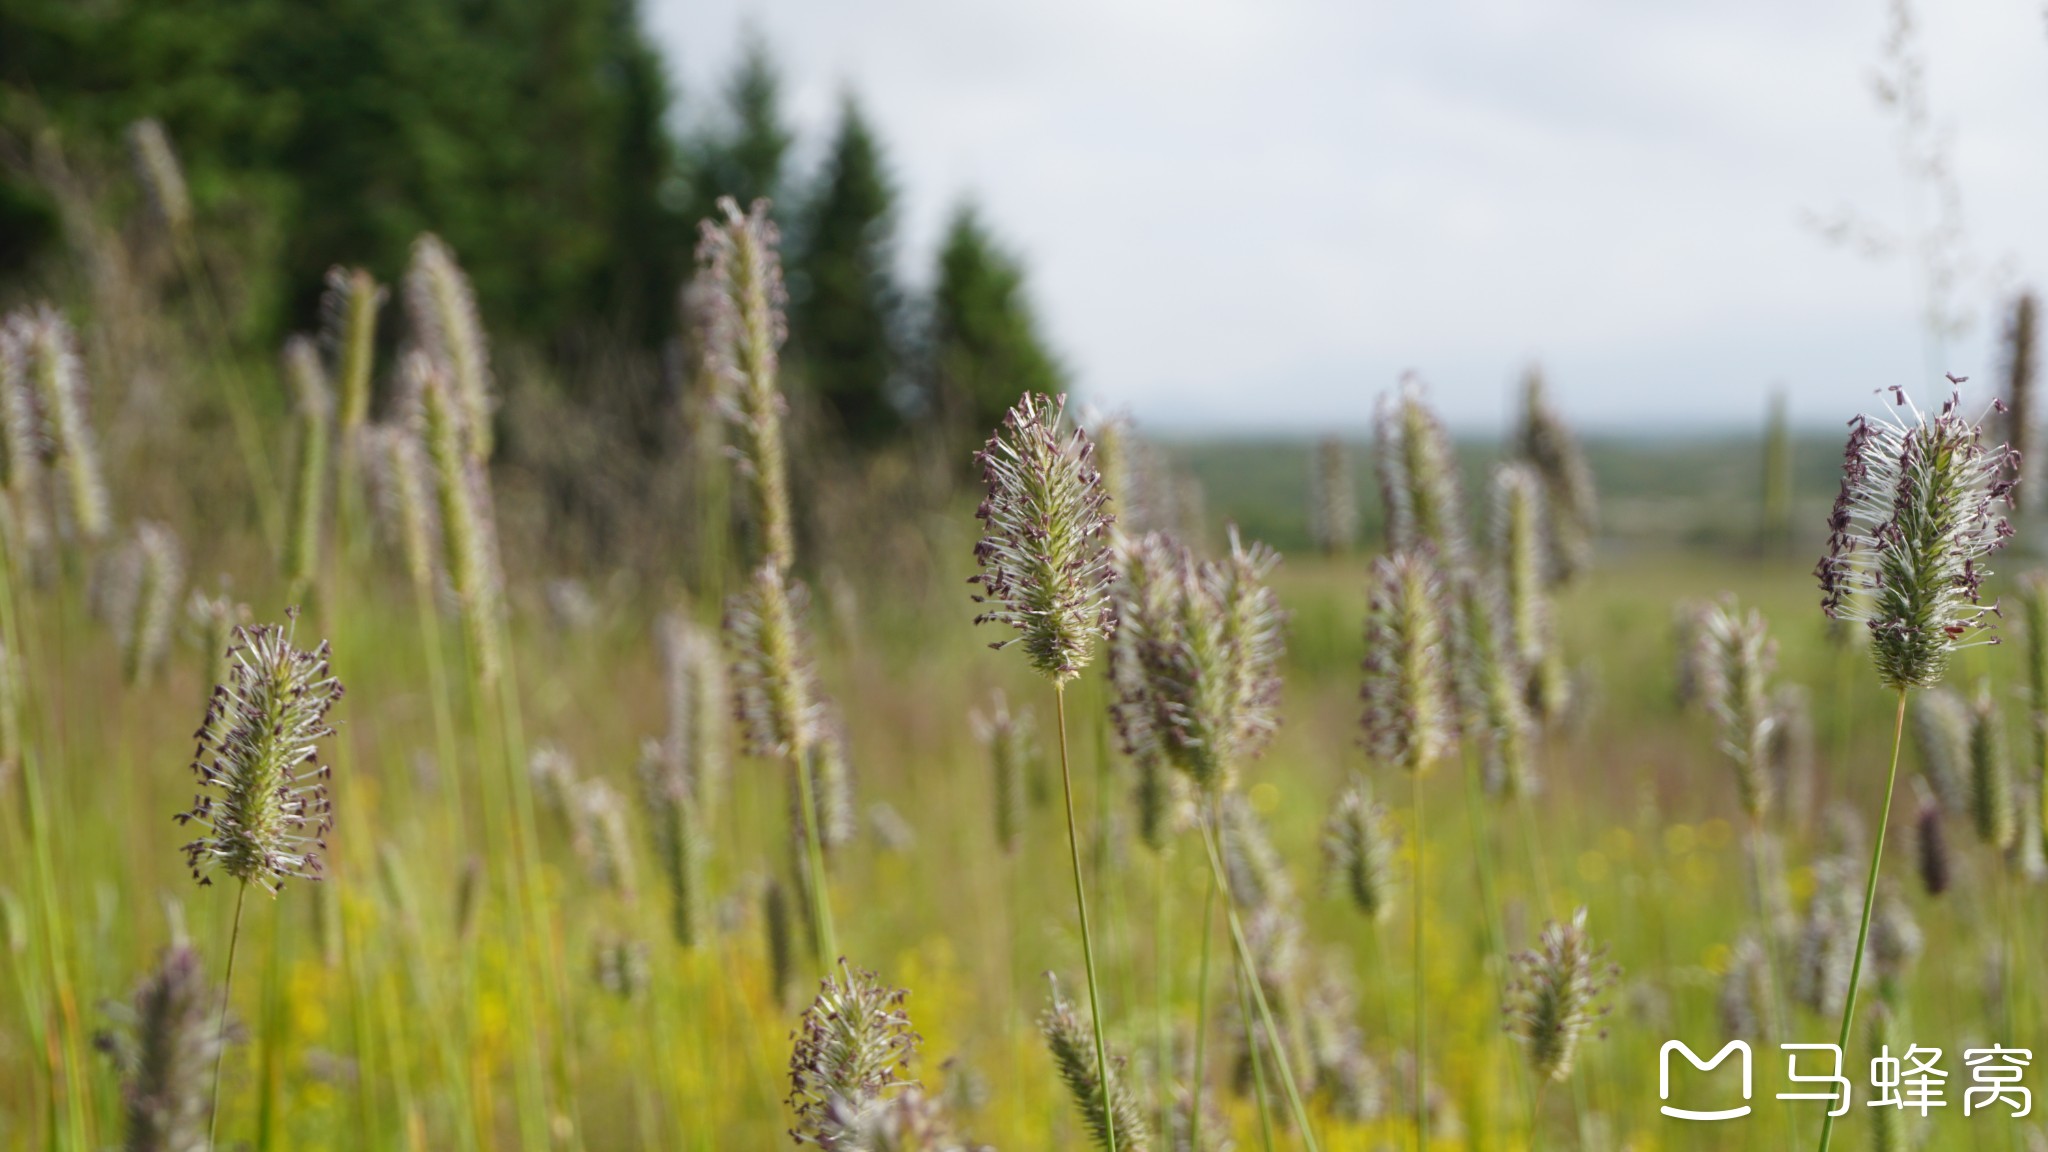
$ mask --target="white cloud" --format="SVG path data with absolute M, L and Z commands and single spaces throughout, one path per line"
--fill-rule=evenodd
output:
M 1880 385 L 1926 378 L 1916 276 L 1906 262 L 1873 263 L 1824 246 L 1797 215 L 1847 205 L 1903 228 L 1910 198 L 1868 83 L 1886 23 L 1882 0 L 1684 0 L 1648 5 L 1610 0 L 1473 0 L 1398 6 L 1271 0 L 1053 0 L 1025 5 L 945 0 L 710 0 L 687 5 L 653 0 L 649 24 L 676 64 L 691 109 L 704 108 L 750 19 L 766 33 L 790 77 L 793 114 L 812 141 L 828 130 L 838 90 L 853 85 L 882 131 L 905 193 L 908 258 L 920 273 L 951 203 L 972 193 L 1028 262 L 1050 333 L 1090 394 L 1158 424 L 1272 428 L 1365 423 L 1374 395 L 1406 368 L 1420 369 L 1455 423 L 1482 428 L 1501 421 L 1518 366 L 1540 355 L 1568 411 L 1608 427 L 1754 420 L 1773 381 L 1792 385 L 1797 419 L 1836 424 Z M 1921 3 L 1933 106 L 1952 136 L 1973 244 L 2025 276 L 2048 265 L 2048 33 L 2036 0 L 1935 6 Z M 1947 356 L 1955 371 L 1988 376 L 1992 325 L 1982 323 Z M 1988 286 L 1964 298 L 1981 315 Z

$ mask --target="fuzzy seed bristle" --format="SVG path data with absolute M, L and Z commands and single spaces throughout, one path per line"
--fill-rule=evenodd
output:
M 980 586 L 974 602 L 988 606 L 974 622 L 1007 625 L 1019 635 L 992 645 L 997 648 L 1020 642 L 1032 668 L 1061 685 L 1072 679 L 1089 663 L 1096 642 L 1107 636 L 1115 625 L 1109 594 L 1113 574 L 1107 539 L 1112 519 L 1107 510 L 1108 496 L 1093 463 L 1093 444 L 1078 425 L 1062 432 L 1066 399 L 1026 393 L 977 455 L 988 491 L 977 512 L 986 532 L 974 549 L 979 571 L 969 582 Z
M 1125 1075 L 1112 1075 L 1109 1096 L 1105 1106 L 1103 1085 L 1091 1036 L 1091 1027 L 1063 997 L 1054 979 L 1046 1009 L 1039 1016 L 1039 1026 L 1068 1094 L 1089 1133 L 1094 1146 L 1107 1152 L 1112 1122 L 1118 1152 L 1147 1152 L 1151 1145 L 1150 1130 L 1143 1110 L 1127 1086 Z M 1121 1071 L 1121 1057 L 1110 1060 Z
M 707 376 L 728 417 L 741 433 L 735 461 L 752 483 L 761 562 L 787 572 L 794 560 L 794 541 L 787 484 L 783 423 L 788 408 L 778 382 L 778 351 L 787 336 L 785 313 L 787 302 L 778 250 L 779 236 L 766 200 L 756 200 L 744 214 L 730 197 L 719 199 L 715 218 L 703 221 L 696 256 L 699 269 L 693 287 Z
M 202 886 L 217 871 L 275 894 L 287 878 L 318 879 L 332 814 L 325 783 L 330 770 L 320 762 L 318 741 L 335 734 L 325 719 L 344 689 L 330 671 L 327 643 L 309 651 L 294 646 L 292 629 L 268 624 L 237 628 L 230 680 L 218 685 L 201 728 L 192 768 L 203 790 L 192 811 L 177 816 L 178 822 L 197 825 L 204 833 L 184 847 L 188 863 Z
M 1543 930 L 1538 949 L 1513 956 L 1516 975 L 1509 988 L 1506 1011 L 1509 1031 L 1523 1046 L 1526 1057 L 1538 1081 L 1561 1082 L 1569 1077 L 1582 1035 L 1608 1012 L 1600 996 L 1618 979 L 1619 969 L 1605 962 L 1605 950 L 1595 945 L 1586 929 L 1586 910 L 1580 907 L 1568 922 L 1551 921 Z
M 1452 748 L 1452 683 L 1445 662 L 1444 581 L 1433 558 L 1424 552 L 1399 552 L 1376 560 L 1369 575 L 1363 688 L 1365 744 L 1376 762 L 1416 772 L 1427 770 Z
M 1986 448 L 1981 423 L 1961 416 L 1960 379 L 1950 378 L 1955 387 L 1936 413 L 1923 413 L 1896 387 L 1893 401 L 1907 416 L 1859 416 L 1851 422 L 1840 493 L 1831 516 L 1829 550 L 1816 569 L 1828 615 L 1865 622 L 1879 679 L 1889 688 L 1925 687 L 1940 682 L 1957 650 L 1997 640 L 1980 599 L 1981 582 L 1990 574 L 1983 561 L 2013 534 L 1999 507 L 2010 504 L 2009 447 Z
M 791 1093 L 787 1101 L 797 1117 L 791 1134 L 799 1145 L 813 1145 L 831 1152 L 861 1152 L 854 1137 L 864 1116 L 915 1085 L 908 1074 L 920 1042 L 903 1007 L 909 993 L 883 985 L 876 975 L 839 960 L 840 976 L 822 980 L 820 992 L 800 1020 L 790 1061 Z

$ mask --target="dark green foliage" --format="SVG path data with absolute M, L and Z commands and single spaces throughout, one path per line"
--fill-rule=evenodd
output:
M 931 400 L 948 424 L 963 430 L 992 429 L 1024 393 L 1058 394 L 1066 388 L 1065 374 L 1042 341 L 1024 289 L 1022 265 L 999 246 L 970 204 L 955 211 L 939 253 L 931 307 L 929 362 Z
M 905 425 L 898 392 L 901 381 L 898 331 L 902 301 L 895 270 L 896 191 L 886 170 L 878 142 L 855 101 L 849 95 L 842 104 L 840 121 L 811 199 L 802 214 L 797 234 L 800 254 L 791 275 L 792 335 L 803 384 L 816 398 L 832 426 L 854 445 L 873 446 L 895 437 Z
M 694 220 L 713 216 L 718 197 L 731 196 L 744 212 L 757 199 L 778 200 L 783 189 L 786 159 L 793 137 L 781 114 L 781 77 L 758 31 L 749 31 L 740 61 L 726 83 L 723 94 L 722 123 L 710 129 L 690 145 L 689 217 Z
M 13 138 L 39 120 L 54 127 L 69 159 L 91 170 L 120 173 L 121 129 L 139 116 L 160 117 L 182 156 L 208 240 L 231 247 L 248 293 L 245 335 L 266 340 L 281 328 L 310 319 L 325 268 L 344 259 L 394 278 L 416 233 L 433 229 L 461 251 L 490 319 L 555 339 L 595 330 L 649 337 L 669 324 L 668 294 L 689 251 L 689 222 L 658 199 L 674 162 L 663 122 L 669 102 L 658 60 L 642 34 L 632 0 L 566 0 L 548 5 L 510 0 L 196 0 L 170 5 L 124 0 L 82 6 L 66 0 L 18 0 L 0 12 L 0 131 Z

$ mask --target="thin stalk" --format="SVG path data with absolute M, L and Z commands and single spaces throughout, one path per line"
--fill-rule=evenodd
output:
M 1202 1095 L 1206 1078 L 1206 1055 L 1208 1000 L 1213 938 L 1213 915 L 1218 887 L 1212 874 L 1204 899 L 1202 923 L 1202 944 L 1199 962 L 1194 1059 L 1191 1077 L 1190 1133 L 1193 1152 L 1202 1152 Z
M 1248 980 L 1241 970 L 1236 980 L 1240 1005 L 1239 1011 L 1243 1020 L 1248 1054 L 1251 1063 L 1261 1136 L 1263 1152 L 1273 1152 L 1274 1144 L 1269 1093 L 1263 1059 L 1258 1040 L 1258 1025 L 1246 988 Z M 1268 1041 L 1277 1051 L 1281 1038 L 1268 1032 Z
M 1427 1049 L 1427 1017 L 1425 1005 L 1424 942 L 1424 790 L 1422 786 L 1422 773 L 1419 769 L 1411 774 L 1414 835 L 1414 863 L 1411 871 L 1413 939 L 1412 970 L 1415 1023 L 1414 1098 L 1416 1145 L 1419 1152 L 1427 1148 L 1428 1132 L 1426 1086 Z
M 1854 1018 L 1858 988 L 1893 795 L 1907 705 L 1908 689 L 1900 688 L 1896 715 L 1894 739 L 1884 801 L 1874 838 L 1874 844 L 1848 990 L 1836 1047 L 1846 1052 Z M 1833 1115 L 1825 1117 L 1819 1145 L 1820 1152 L 1826 1152 L 1831 1143 Z
M 208 1147 L 217 1146 L 217 1132 L 222 1071 L 227 1046 L 224 1042 L 226 1022 L 243 911 L 246 899 L 247 879 L 240 882 L 232 923 L 223 984 L 222 1000 L 216 1027 L 216 1062 L 213 1075 L 212 1096 L 209 1118 Z
M 1115 1130 L 1111 1083 L 1112 1070 L 1107 1053 L 1106 1035 L 1103 1021 L 1104 1009 L 1099 993 L 1095 956 L 1086 900 L 1075 810 L 1063 684 L 1055 681 L 1055 697 L 1064 801 L 1077 912 L 1080 923 L 1097 1065 L 1100 1075 L 1106 1152 L 1115 1152 L 1118 1146 Z
M 1169 1016 L 1171 973 L 1168 957 L 1169 921 L 1169 873 L 1164 845 L 1155 853 L 1156 879 L 1153 960 L 1154 968 L 1155 1062 L 1158 1071 L 1156 1108 L 1158 1113 L 1158 1132 L 1163 1135 L 1171 1131 L 1170 1122 L 1174 1080 L 1169 1029 Z
M 808 748 L 798 747 L 792 755 L 799 782 L 801 817 L 800 821 L 805 847 L 814 943 L 818 951 L 817 959 L 821 967 L 828 969 L 839 955 L 829 897 L 815 795 L 811 759 Z
M 1276 1039 L 1275 1049 L 1282 1086 L 1295 1122 L 1310 1152 L 1319 1152 L 1319 1147 L 1285 1049 L 1276 1042 L 1280 1035 L 1256 972 L 1256 967 L 1223 869 L 1221 851 L 1216 836 L 1217 810 L 1212 796 L 1207 819 L 1201 823 L 1215 884 L 1222 890 L 1226 915 L 1241 971 L 1246 974 L 1261 1021 L 1269 1035 Z

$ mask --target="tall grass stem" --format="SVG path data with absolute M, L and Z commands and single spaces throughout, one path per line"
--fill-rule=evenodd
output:
M 1111 1079 L 1113 1071 L 1108 1058 L 1104 1020 L 1104 1006 L 1100 997 L 1091 929 L 1086 900 L 1075 810 L 1063 681 L 1054 680 L 1054 689 L 1064 801 L 1077 913 L 1080 924 L 1097 1066 L 1100 1072 L 1106 1152 L 1117 1152 Z
M 1854 1019 L 1858 989 L 1893 796 L 1907 705 L 1908 689 L 1902 685 L 1899 690 L 1893 743 L 1884 801 L 1873 839 L 1874 844 L 1847 992 L 1837 1044 L 1838 1049 L 1846 1051 Z M 1831 1142 L 1834 1117 L 1830 1114 L 1824 1120 L 1819 1146 L 1820 1152 L 1827 1152 Z
M 233 916 L 222 989 L 222 998 L 216 1025 L 216 1035 L 224 1034 L 247 889 L 247 880 L 243 879 L 238 886 L 238 892 Z M 209 1111 L 208 1146 L 217 1146 L 217 1137 L 222 1071 L 227 1045 L 221 1042 L 217 1047 L 212 1089 L 212 1101 Z

